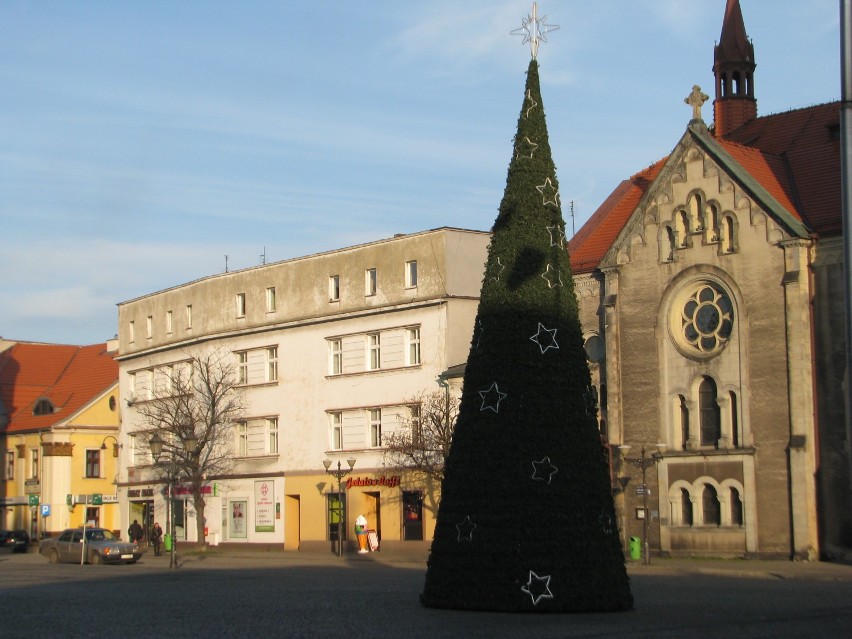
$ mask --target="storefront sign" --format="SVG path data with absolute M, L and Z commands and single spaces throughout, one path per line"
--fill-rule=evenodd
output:
M 349 489 L 353 487 L 371 487 L 375 486 L 391 488 L 399 486 L 401 481 L 401 477 L 397 475 L 391 476 L 382 476 L 379 478 L 359 477 L 349 478 L 346 483 L 346 488 Z
M 274 482 L 262 480 L 260 481 L 255 481 L 255 532 L 274 532 L 275 528 L 274 519 L 275 519 L 274 502 Z
M 37 479 L 27 479 L 24 483 L 24 492 L 27 494 L 40 494 L 40 481 Z

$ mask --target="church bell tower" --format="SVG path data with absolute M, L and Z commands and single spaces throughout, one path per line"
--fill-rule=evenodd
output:
M 757 116 L 757 104 L 754 94 L 754 72 L 756 65 L 754 58 L 754 48 L 747 36 L 740 6 L 739 0 L 727 0 L 723 25 L 719 43 L 715 46 L 713 71 L 715 76 L 714 116 L 716 135 L 721 137 L 736 129 Z

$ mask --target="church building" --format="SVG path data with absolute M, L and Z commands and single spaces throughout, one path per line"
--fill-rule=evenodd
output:
M 728 0 L 713 65 L 715 80 L 712 122 L 704 122 L 707 97 L 696 85 L 685 99 L 693 116 L 669 155 L 621 182 L 568 244 L 589 360 L 599 398 L 601 434 L 610 452 L 612 480 L 625 548 L 645 535 L 652 554 L 690 556 L 833 557 L 852 546 L 849 458 L 844 416 L 845 322 L 840 161 L 840 102 L 835 102 L 759 117 L 755 49 L 747 34 L 739 0 Z

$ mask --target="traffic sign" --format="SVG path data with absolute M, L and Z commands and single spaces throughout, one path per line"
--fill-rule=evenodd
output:
M 44 517 L 50 516 L 50 513 L 51 509 L 49 504 L 42 504 L 41 507 L 41 516 Z
M 95 505 L 102 505 L 103 501 L 103 499 L 102 494 L 93 494 L 92 497 L 92 504 Z
M 34 494 L 32 494 L 28 496 L 28 502 L 29 506 L 38 506 L 39 502 L 39 496 Z

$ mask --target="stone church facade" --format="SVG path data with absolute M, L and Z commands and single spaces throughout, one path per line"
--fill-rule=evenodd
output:
M 848 454 L 843 407 L 844 345 L 844 301 L 840 187 L 839 102 L 758 118 L 754 84 L 754 47 L 748 39 L 738 0 L 728 0 L 721 37 L 715 49 L 714 121 L 709 127 L 700 115 L 705 96 L 697 86 L 685 101 L 693 107 L 693 118 L 670 155 L 621 183 L 569 244 L 591 369 L 598 390 L 602 436 L 610 451 L 613 483 L 624 539 L 647 533 L 650 550 L 672 555 L 813 557 L 839 554 L 852 545 Z

